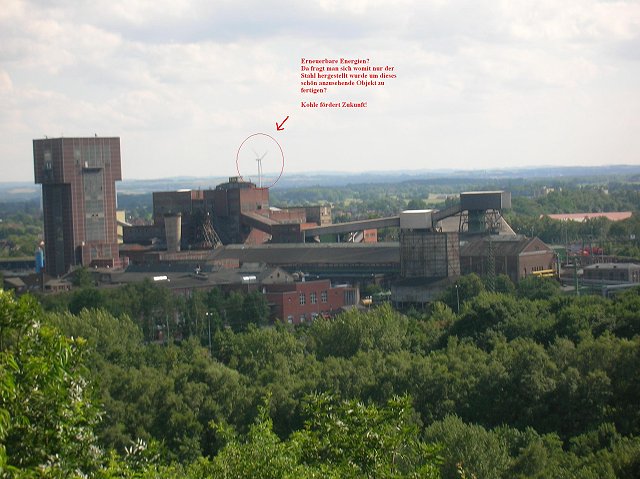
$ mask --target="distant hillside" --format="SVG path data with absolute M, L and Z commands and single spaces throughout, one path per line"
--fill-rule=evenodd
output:
M 390 184 L 411 181 L 426 181 L 436 184 L 454 185 L 459 184 L 498 183 L 502 179 L 507 184 L 514 180 L 535 181 L 553 183 L 571 181 L 577 183 L 603 183 L 611 181 L 640 182 L 640 165 L 612 165 L 593 167 L 550 167 L 474 170 L 424 170 L 351 173 L 335 172 L 285 173 L 274 189 L 356 185 L 385 183 Z M 228 177 L 177 177 L 148 180 L 126 179 L 116 185 L 119 194 L 142 194 L 160 191 L 183 189 L 208 189 L 226 181 Z M 26 201 L 40 196 L 40 186 L 29 182 L 0 182 L 0 202 Z

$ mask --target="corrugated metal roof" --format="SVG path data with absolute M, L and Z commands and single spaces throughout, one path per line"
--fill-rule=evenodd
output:
M 361 243 L 357 244 L 345 243 L 333 243 L 319 244 L 307 243 L 305 244 L 274 244 L 252 245 L 227 245 L 215 251 L 213 255 L 213 260 L 228 259 L 238 259 L 241 263 L 252 262 L 258 262 L 274 265 L 333 264 L 355 264 L 370 265 L 384 263 L 400 263 L 400 252 L 399 243 Z

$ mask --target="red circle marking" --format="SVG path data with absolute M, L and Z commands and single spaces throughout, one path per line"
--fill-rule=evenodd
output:
M 268 186 L 263 186 L 262 189 L 267 189 L 274 186 L 282 176 L 284 167 L 284 153 L 279 143 L 275 138 L 270 135 L 263 133 L 254 133 L 246 138 L 240 145 L 237 152 L 236 157 L 236 169 L 239 177 L 244 178 L 240 171 L 239 162 L 239 155 L 242 148 L 245 143 L 251 138 L 257 136 L 264 136 L 269 138 L 274 141 L 280 150 L 281 154 L 281 169 L 279 174 L 277 178 Z

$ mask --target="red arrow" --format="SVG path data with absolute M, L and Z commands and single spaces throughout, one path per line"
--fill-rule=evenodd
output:
M 288 115 L 279 125 L 277 121 L 276 123 L 276 127 L 277 131 L 281 131 L 285 129 L 284 128 L 283 126 L 285 122 L 286 122 L 289 117 Z

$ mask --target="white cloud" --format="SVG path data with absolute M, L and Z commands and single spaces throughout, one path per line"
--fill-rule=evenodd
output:
M 458 1 L 376 0 L 299 2 L 294 0 L 248 1 L 88 1 L 66 0 L 43 2 L 6 0 L 0 13 L 0 145 L 1 169 L 14 176 L 6 179 L 31 179 L 31 137 L 103 133 L 122 136 L 125 176 L 134 177 L 180 174 L 234 174 L 233 156 L 239 143 L 250 133 L 274 129 L 275 122 L 291 115 L 284 134 L 289 168 L 304 172 L 312 164 L 331 169 L 387 168 L 390 157 L 397 168 L 422 168 L 425 148 L 442 163 L 457 167 L 503 165 L 535 162 L 552 154 L 559 162 L 577 164 L 602 158 L 602 144 L 609 153 L 602 161 L 637 162 L 640 140 L 631 131 L 640 116 L 639 88 L 640 3 L 632 1 L 598 2 L 592 0 L 532 1 L 462 0 Z M 371 107 L 364 111 L 322 111 L 301 109 L 299 87 L 300 57 L 363 57 L 396 67 L 398 78 L 382 89 L 331 90 L 327 98 L 368 100 Z

